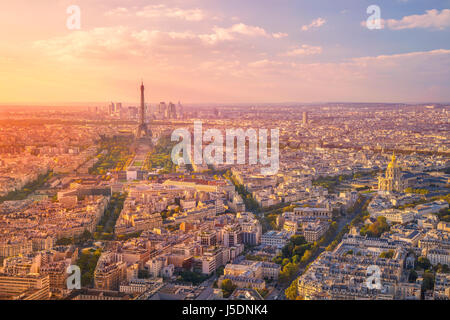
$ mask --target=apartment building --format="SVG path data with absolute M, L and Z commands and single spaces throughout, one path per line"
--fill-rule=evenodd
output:
M 285 231 L 278 231 L 272 230 L 262 235 L 261 242 L 262 245 L 267 246 L 275 246 L 279 248 L 281 248 L 286 244 L 289 239 L 291 234 Z
M 31 300 L 46 300 L 50 298 L 50 283 L 48 275 L 32 274 L 20 275 L 0 274 L 0 299 L 8 299 Z
M 126 279 L 127 273 L 127 266 L 122 257 L 121 254 L 110 252 L 102 253 L 94 273 L 94 285 L 96 289 L 107 290 L 118 290 L 121 282 Z
M 330 223 L 326 221 L 322 221 L 318 220 L 320 221 L 311 222 L 302 224 L 302 229 L 303 235 L 308 242 L 314 242 L 319 240 L 327 231 L 329 229 Z

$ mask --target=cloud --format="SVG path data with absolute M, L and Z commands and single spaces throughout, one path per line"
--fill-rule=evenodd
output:
M 387 95 L 394 96 L 397 89 L 402 91 L 399 95 L 414 99 L 430 86 L 438 86 L 443 89 L 443 96 L 450 79 L 450 50 L 439 49 L 430 51 L 414 52 L 390 55 L 369 56 L 352 58 L 342 62 L 318 63 L 301 63 L 283 60 L 273 60 L 265 59 L 247 63 L 249 69 L 245 70 L 240 66 L 242 77 L 246 79 L 265 82 L 270 81 L 285 86 L 300 81 L 322 97 L 322 93 L 328 92 L 328 83 L 335 84 L 336 94 L 342 95 L 342 99 L 349 99 L 356 89 L 362 89 L 360 99 L 364 99 L 364 94 L 382 96 Z
M 247 25 L 243 23 L 239 23 L 232 26 L 228 28 L 216 27 L 213 28 L 213 33 L 199 35 L 199 38 L 206 43 L 211 44 L 215 44 L 219 42 L 226 41 L 231 41 L 236 39 L 236 35 L 242 35 L 250 37 L 272 37 L 270 36 L 277 37 L 268 33 L 267 31 L 260 27 Z
M 130 11 L 127 8 L 123 7 L 119 7 L 112 9 L 106 12 L 105 11 L 105 16 L 130 16 L 132 15 Z
M 277 39 L 286 37 L 289 35 L 286 33 L 278 32 L 280 33 L 273 33 L 272 36 Z
M 160 18 L 162 17 L 183 19 L 187 21 L 199 21 L 204 20 L 206 16 L 202 9 L 183 9 L 176 7 L 172 8 L 162 4 L 160 5 L 150 5 L 146 6 L 137 12 L 136 15 L 141 17 L 150 18 Z
M 265 59 L 261 60 L 260 60 L 248 63 L 248 66 L 252 68 L 260 68 L 273 67 L 277 67 L 283 65 L 283 62 L 276 61 Z
M 95 28 L 89 31 L 84 31 L 72 32 L 64 36 L 51 38 L 51 39 L 35 41 L 32 45 L 45 53 L 62 60 L 72 59 L 76 57 L 99 57 L 101 58 L 106 56 L 111 57 L 121 57 L 124 55 L 137 55 L 136 47 L 137 41 L 131 35 L 128 28 L 120 26 L 112 28 Z
M 403 17 L 401 20 L 390 19 L 386 21 L 388 28 L 395 30 L 412 29 L 416 28 L 431 29 L 435 29 L 442 30 L 450 26 L 450 9 L 444 9 L 440 11 L 436 9 L 432 9 L 421 15 L 412 15 Z
M 89 59 L 103 59 L 116 60 L 137 57 L 161 56 L 173 54 L 174 55 L 180 55 L 201 46 L 202 42 L 196 34 L 189 32 L 165 32 L 157 30 L 141 30 L 137 31 L 125 26 L 119 26 L 115 27 L 96 28 L 86 31 L 82 30 L 75 32 L 71 32 L 64 36 L 34 42 L 33 46 L 48 55 L 60 60 Z
M 400 76 L 402 72 L 405 74 L 415 70 L 419 70 L 422 72 L 427 72 L 432 70 L 440 64 L 436 62 L 441 62 L 441 67 L 445 69 L 446 66 L 449 66 L 450 60 L 450 50 L 442 49 L 437 49 L 438 50 L 412 52 L 399 54 L 373 56 L 354 58 L 351 60 L 351 64 L 366 69 L 370 69 L 374 71 L 374 74 L 377 71 L 381 73 L 385 72 L 398 71 Z M 446 74 L 450 74 L 448 70 Z M 427 69 L 428 65 L 431 68 Z M 416 74 L 417 77 L 420 74 Z
M 280 101 L 314 101 L 323 100 L 368 101 L 381 100 L 404 101 L 425 100 L 444 101 L 449 99 L 450 67 L 450 50 L 443 49 L 430 51 L 361 57 L 335 62 L 304 63 L 295 58 L 322 53 L 322 48 L 306 44 L 291 48 L 273 58 L 261 57 L 260 52 L 245 51 L 241 45 L 227 44 L 242 37 L 261 37 L 274 40 L 273 34 L 255 27 L 239 25 L 226 28 L 216 28 L 208 33 L 182 32 L 165 32 L 157 30 L 137 30 L 122 26 L 70 32 L 64 36 L 36 42 L 35 47 L 50 56 L 51 66 L 76 66 L 80 71 L 80 78 L 84 78 L 87 72 L 100 68 L 105 78 L 133 79 L 143 74 L 155 79 L 153 86 L 165 94 L 179 94 L 193 101 L 222 100 L 230 99 L 229 91 L 237 100 Z M 58 60 L 77 59 L 75 63 L 62 63 L 58 65 Z M 235 47 L 239 49 L 236 53 L 231 50 Z
M 329 75 L 333 79 L 354 83 L 355 87 L 365 84 L 369 88 L 382 87 L 386 88 L 390 86 L 394 88 L 409 87 L 410 94 L 413 94 L 412 90 L 414 84 L 424 88 L 430 83 L 447 83 L 450 77 L 450 50 L 438 49 L 439 50 L 413 52 L 389 55 L 368 56 L 353 58 L 347 61 L 337 63 L 321 64 L 316 71 L 319 76 Z M 360 85 L 353 81 L 361 81 Z
M 82 30 L 75 32 L 71 32 L 66 35 L 43 40 L 35 41 L 33 46 L 48 55 L 61 60 L 65 60 L 81 58 L 108 59 L 120 59 L 129 57 L 162 56 L 169 54 L 179 55 L 197 53 L 216 46 L 220 43 L 237 41 L 242 37 L 249 37 L 278 38 L 275 34 L 269 33 L 260 27 L 239 23 L 227 28 L 214 27 L 210 33 L 195 33 L 191 31 L 171 32 L 144 29 L 138 30 L 123 26 L 96 28 L 89 30 Z M 225 47 L 220 48 L 226 51 Z
M 232 26 L 231 28 L 227 29 L 229 32 L 246 35 L 251 36 L 264 36 L 264 37 L 268 36 L 268 34 L 263 28 L 255 26 L 250 26 L 243 23 L 239 23 Z
M 375 19 L 368 22 L 369 21 L 361 21 L 361 23 L 360 23 L 362 27 L 369 29 L 370 22 L 371 23 L 375 23 L 378 21 L 376 20 Z M 379 20 L 380 24 L 380 28 L 378 29 L 373 29 L 376 30 L 385 29 L 386 24 L 386 20 L 385 20 L 381 18 Z
M 450 63 L 450 50 L 439 49 L 430 51 L 405 53 L 399 54 L 359 57 L 340 62 L 320 63 L 304 63 L 268 61 L 264 60 L 255 62 L 245 74 L 250 74 L 255 81 L 262 81 L 261 86 L 268 82 L 278 84 L 271 92 L 282 92 L 284 98 L 294 100 L 299 96 L 308 101 L 340 100 L 351 101 L 366 101 L 370 100 L 387 101 L 401 101 L 405 102 L 430 100 L 435 101 L 444 101 L 449 99 Z
M 283 55 L 288 56 L 293 56 L 312 55 L 317 55 L 322 53 L 322 47 L 318 46 L 312 46 L 304 44 L 299 47 L 293 48 L 295 49 L 290 50 Z
M 326 20 L 320 17 L 314 20 L 308 25 L 303 25 L 301 29 L 303 31 L 307 31 L 313 28 L 318 28 L 322 26 L 326 23 Z
M 106 16 L 119 16 L 123 17 L 126 16 L 128 17 L 133 15 L 139 17 L 155 19 L 166 18 L 172 18 L 179 19 L 187 21 L 201 21 L 205 19 L 207 15 L 203 10 L 198 8 L 192 9 L 184 9 L 177 7 L 169 7 L 163 4 L 158 5 L 150 5 L 140 8 L 134 8 L 134 10 L 130 10 L 124 7 L 120 7 L 110 10 L 105 13 Z

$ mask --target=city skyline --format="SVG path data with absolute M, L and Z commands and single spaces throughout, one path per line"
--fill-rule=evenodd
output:
M 81 301 L 136 301 L 171 318 L 203 316 L 214 318 L 261 316 L 272 319 L 292 308 L 293 313 L 310 304 L 298 300 L 370 300 L 404 300 L 427 301 L 450 300 L 450 41 L 450 0 L 340 0 L 164 0 L 17 0 L 0 6 L 0 252 L 0 300 L 16 309 L 18 300 Z M 322 309 L 339 310 L 311 305 L 315 314 Z
M 233 1 L 135 1 L 131 4 L 127 1 L 79 1 L 81 24 L 79 30 L 69 30 L 65 25 L 70 15 L 66 11 L 72 1 L 43 1 L 31 3 L 21 0 L 0 9 L 0 19 L 6 27 L 0 29 L 0 35 L 4 40 L 0 46 L 2 76 L 1 85 L 5 89 L 0 96 L 0 104 L 65 104 L 86 102 L 101 103 L 106 100 L 123 101 L 134 101 L 136 79 L 144 78 L 149 89 L 149 101 L 163 101 L 167 97 L 174 97 L 187 103 L 262 103 L 343 101 L 348 102 L 450 102 L 449 79 L 450 48 L 448 42 L 450 19 L 449 1 L 379 1 L 382 25 L 381 30 L 369 30 L 364 24 L 369 16 L 366 11 L 371 2 L 327 1 L 317 4 L 306 1 L 261 1 L 258 7 Z

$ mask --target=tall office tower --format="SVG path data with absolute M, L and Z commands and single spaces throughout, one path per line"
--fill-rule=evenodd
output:
M 109 106 L 108 111 L 109 115 L 112 115 L 115 111 L 115 106 L 113 102 L 111 102 L 111 104 Z
M 165 102 L 160 102 L 159 107 L 159 114 L 161 118 L 164 118 L 166 114 L 166 107 L 167 109 Z
M 171 103 L 169 102 L 166 107 L 165 114 L 165 118 L 168 119 L 171 117 L 171 111 L 170 113 L 171 109 L 170 111 L 171 105 Z
M 175 104 L 174 104 L 171 102 L 169 102 L 168 110 L 169 118 L 174 119 L 176 119 L 176 108 Z
M 169 112 L 170 114 L 169 109 L 170 108 L 166 108 L 165 110 L 164 117 L 165 119 L 169 119 L 170 117 Z
M 183 117 L 183 105 L 182 107 L 180 100 L 178 103 L 178 109 L 177 114 L 180 119 L 184 118 Z
M 307 125 L 308 123 L 308 114 L 305 110 L 303 113 L 303 118 L 302 123 L 303 125 Z
M 138 129 L 137 136 L 139 138 L 147 137 L 151 137 L 152 133 L 145 122 L 145 110 L 144 91 L 144 86 L 142 82 L 140 87 L 141 93 L 140 117 L 140 121 Z
M 116 103 L 115 106 L 115 112 L 120 112 L 122 108 L 122 103 Z

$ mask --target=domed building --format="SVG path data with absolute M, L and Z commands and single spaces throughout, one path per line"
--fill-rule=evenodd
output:
M 380 176 L 378 179 L 378 191 L 395 192 L 401 192 L 405 189 L 404 182 L 402 177 L 403 175 L 399 166 L 394 152 L 392 156 L 392 159 L 388 166 L 386 170 L 385 176 Z

